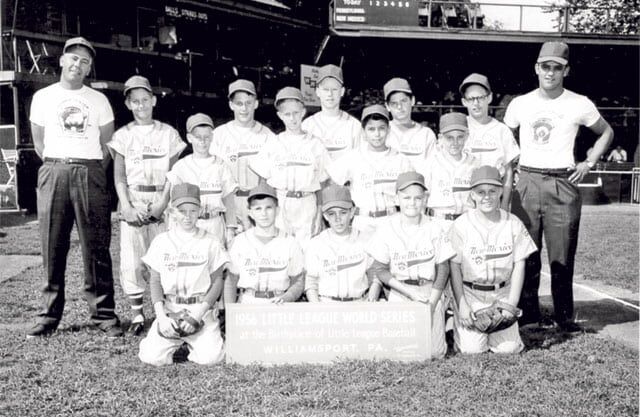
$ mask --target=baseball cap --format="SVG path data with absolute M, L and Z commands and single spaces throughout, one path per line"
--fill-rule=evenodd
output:
M 288 99 L 294 99 L 304 103 L 302 92 L 298 88 L 292 87 L 285 87 L 277 92 L 274 102 L 274 104 L 277 108 L 278 103 L 283 100 Z
M 476 73 L 472 73 L 464 79 L 459 88 L 459 92 L 463 95 L 467 87 L 474 84 L 479 85 L 485 88 L 489 92 L 491 92 L 489 81 L 487 77 L 481 74 Z
M 383 89 L 385 100 L 386 101 L 391 94 L 395 92 L 404 92 L 408 94 L 413 95 L 411 88 L 407 80 L 402 78 L 392 78 L 384 85 Z
M 400 191 L 403 190 L 411 185 L 419 185 L 426 190 L 427 188 L 425 184 L 425 180 L 423 175 L 413 171 L 405 172 L 399 175 L 396 181 L 396 191 Z
M 500 186 L 504 185 L 502 183 L 500 174 L 497 168 L 487 165 L 478 168 L 473 171 L 471 177 L 471 186 L 472 188 L 478 185 L 485 184 L 490 184 Z
M 460 130 L 467 131 L 468 129 L 467 117 L 465 114 L 457 112 L 451 112 L 445 114 L 440 117 L 439 124 L 439 133 L 443 134 L 450 131 L 456 130 Z
M 134 75 L 127 80 L 124 85 L 124 95 L 126 95 L 129 90 L 137 88 L 142 88 L 152 93 L 153 93 L 152 88 L 148 79 L 142 76 L 138 75 Z
M 353 203 L 349 189 L 345 187 L 336 185 L 330 185 L 323 189 L 321 193 L 322 209 L 323 212 L 332 208 L 337 207 L 345 209 L 349 209 L 353 207 Z
M 562 42 L 554 41 L 549 42 L 545 42 L 541 47 L 537 61 L 537 63 L 548 61 L 553 61 L 559 63 L 563 65 L 567 65 L 569 58 L 569 47 L 566 43 Z
M 262 182 L 255 187 L 250 190 L 247 198 L 249 202 L 254 198 L 260 196 L 264 196 L 271 197 L 277 200 L 277 194 L 275 189 L 266 183 Z
M 207 115 L 202 113 L 198 113 L 191 116 L 187 119 L 186 126 L 187 133 L 189 133 L 196 127 L 202 125 L 211 126 L 209 127 L 214 128 L 213 120 Z
M 90 51 L 95 58 L 96 54 L 96 50 L 95 49 L 90 42 L 83 37 L 75 37 L 67 40 L 64 45 L 63 49 L 63 53 L 66 53 L 68 49 L 69 49 L 74 46 L 83 46 L 90 50 Z
M 181 183 L 174 186 L 171 191 L 172 197 L 172 206 L 178 207 L 182 204 L 187 203 L 192 203 L 200 206 L 200 191 L 199 187 L 193 184 L 189 183 Z
M 321 83 L 325 78 L 334 78 L 342 84 L 344 84 L 342 68 L 332 64 L 329 64 L 324 66 L 320 67 L 319 72 L 319 77 L 317 81 L 317 84 Z
M 228 99 L 236 92 L 241 91 L 246 92 L 255 96 L 257 96 L 257 92 L 254 83 L 251 81 L 243 79 L 239 79 L 229 84 L 228 89 Z
M 387 109 L 383 106 L 379 104 L 374 104 L 376 105 L 371 105 L 364 108 L 362 112 L 361 121 L 364 121 L 365 118 L 374 114 L 376 114 L 380 115 L 388 120 L 390 119 L 389 113 Z

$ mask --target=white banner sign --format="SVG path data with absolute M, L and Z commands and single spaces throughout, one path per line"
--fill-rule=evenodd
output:
M 320 103 L 319 99 L 316 95 L 315 90 L 317 81 L 319 77 L 319 67 L 315 66 L 301 64 L 300 77 L 300 88 L 303 94 L 304 102 L 305 106 L 314 106 L 319 107 Z

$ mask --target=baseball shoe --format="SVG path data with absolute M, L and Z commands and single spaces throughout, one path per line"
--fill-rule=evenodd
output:
M 124 334 L 119 322 L 115 324 L 109 325 L 97 326 L 99 330 L 100 330 L 109 338 L 113 338 L 113 339 L 122 337 Z
M 26 333 L 26 338 L 29 339 L 40 337 L 47 337 L 54 333 L 57 327 L 56 325 L 37 323 Z
M 540 319 L 538 323 L 538 326 L 543 329 L 553 329 L 557 327 L 558 325 L 551 317 L 545 316 Z
M 129 326 L 127 330 L 127 333 L 133 336 L 139 336 L 144 330 L 144 322 L 136 321 L 137 322 L 132 322 Z
M 567 333 L 574 333 L 583 332 L 584 330 L 581 326 L 574 321 L 572 320 L 569 320 L 561 322 L 558 323 L 558 327 L 563 331 Z

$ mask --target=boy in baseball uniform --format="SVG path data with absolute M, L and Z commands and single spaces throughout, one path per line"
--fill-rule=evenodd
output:
M 198 113 L 189 117 L 186 122 L 187 140 L 192 144 L 193 153 L 178 161 L 167 176 L 172 186 L 182 183 L 197 184 L 200 190 L 201 208 L 197 226 L 212 234 L 224 242 L 233 238 L 237 227 L 236 208 L 234 194 L 237 188 L 237 184 L 227 163 L 225 163 L 221 157 L 209 154 L 212 139 L 214 126 L 212 120 L 208 115 Z
M 163 214 L 168 203 L 170 188 L 166 181 L 166 175 L 186 146 L 175 129 L 166 124 L 153 119 L 153 109 L 156 103 L 149 80 L 136 74 L 127 80 L 124 87 L 125 105 L 132 112 L 134 120 L 114 133 L 113 137 L 108 144 L 114 156 L 114 167 L 115 187 L 119 199 L 120 213 L 120 278 L 122 287 L 130 302 L 133 314 L 132 322 L 129 328 L 130 333 L 137 335 L 144 331 L 143 296 L 146 285 L 146 269 L 141 259 L 155 236 L 166 229 Z
M 331 161 L 327 151 L 318 138 L 302 129 L 301 122 L 306 112 L 301 91 L 293 87 L 285 87 L 276 94 L 275 103 L 278 116 L 285 125 L 285 131 L 277 135 L 276 139 L 265 144 L 257 156 L 250 161 L 250 167 L 271 186 L 277 190 L 279 207 L 276 226 L 285 233 L 295 236 L 303 245 L 321 230 L 321 213 L 316 195 L 327 178 L 326 167 Z
M 250 218 L 255 222 L 255 226 L 237 236 L 234 240 L 230 250 L 231 263 L 229 267 L 224 289 L 224 298 L 226 303 L 266 303 L 280 304 L 286 302 L 296 302 L 300 297 L 304 288 L 304 258 L 302 250 L 297 240 L 276 227 L 276 220 L 278 209 L 277 191 L 265 183 L 261 183 L 249 192 L 248 201 Z
M 415 172 L 409 172 L 399 175 L 396 185 L 400 213 L 387 218 L 378 227 L 366 250 L 374 260 L 369 273 L 391 289 L 387 301 L 415 301 L 429 304 L 432 317 L 432 353 L 435 358 L 442 358 L 446 353 L 444 309 L 441 299 L 442 292 L 448 281 L 449 269 L 448 260 L 455 255 L 442 224 L 423 214 L 427 197 L 427 189 L 422 175 Z
M 255 187 L 259 181 L 258 175 L 249 168 L 249 160 L 257 155 L 266 142 L 275 138 L 273 132 L 267 127 L 254 119 L 259 103 L 256 89 L 253 82 L 245 79 L 239 79 L 229 84 L 228 89 L 229 106 L 234 115 L 232 120 L 214 129 L 210 149 L 210 154 L 220 156 L 230 167 L 238 186 L 235 196 L 236 213 L 241 225 L 245 230 L 251 226 L 247 211 L 247 198 L 249 190 Z
M 348 188 L 336 185 L 330 185 L 321 191 L 323 217 L 328 223 L 330 227 L 311 240 L 305 253 L 305 266 L 306 270 L 305 289 L 309 302 L 326 302 L 375 301 L 379 298 L 372 293 L 371 297 L 367 297 L 369 283 L 366 272 L 372 262 L 365 251 L 366 241 L 359 232 L 350 226 L 354 216 L 355 208 Z
M 415 104 L 415 98 L 411 88 L 407 80 L 402 78 L 393 78 L 384 85 L 383 90 L 387 109 L 391 113 L 392 119 L 390 125 L 389 137 L 387 141 L 388 146 L 398 151 L 409 158 L 415 167 L 423 164 L 426 158 L 433 152 L 436 147 L 436 136 L 432 130 L 412 120 L 412 108 Z
M 340 185 L 344 185 L 349 182 L 356 206 L 353 226 L 367 239 L 373 234 L 378 223 L 387 216 L 396 212 L 395 191 L 396 180 L 399 174 L 414 170 L 408 159 L 397 151 L 388 147 L 386 143 L 389 131 L 389 113 L 382 105 L 372 105 L 363 109 L 361 120 L 364 133 L 363 138 L 366 144 L 357 149 L 352 150 L 330 164 L 327 171 L 332 181 Z
M 480 165 L 487 165 L 496 167 L 502 176 L 503 186 L 501 208 L 509 211 L 513 181 L 513 164 L 520 154 L 520 150 L 514 138 L 512 131 L 504 124 L 498 121 L 489 115 L 489 106 L 492 100 L 492 93 L 488 78 L 481 74 L 473 73 L 464 79 L 460 86 L 459 90 L 462 97 L 462 104 L 467 108 L 468 114 L 467 120 L 469 131 L 469 136 L 464 148 L 475 157 Z
M 469 198 L 471 173 L 478 165 L 476 159 L 464 149 L 468 134 L 467 117 L 461 113 L 453 112 L 442 115 L 439 124 L 439 141 L 440 145 L 428 159 L 415 167 L 417 171 L 424 175 L 426 185 L 429 191 L 428 206 L 427 212 L 429 216 L 448 221 L 454 220 L 474 205 Z
M 219 240 L 196 225 L 200 211 L 199 188 L 193 184 L 181 183 L 172 188 L 172 204 L 178 212 L 178 221 L 175 229 L 162 233 L 155 238 L 143 259 L 149 268 L 151 277 L 150 282 L 151 295 L 156 317 L 146 337 L 141 341 L 138 356 L 143 362 L 157 366 L 171 364 L 173 354 L 183 343 L 187 344 L 189 351 L 188 359 L 198 364 L 209 365 L 221 362 L 225 353 L 216 312 L 212 308 L 223 288 L 223 271 L 229 259 L 227 254 Z M 189 315 L 189 320 L 177 322 L 170 316 L 181 311 Z
M 361 135 L 361 126 L 357 119 L 340 109 L 340 103 L 345 91 L 342 69 L 335 65 L 330 64 L 319 68 L 319 76 L 316 86 L 316 94 L 320 101 L 321 110 L 304 120 L 302 124 L 303 130 L 319 138 L 329 153 L 334 160 L 349 151 L 358 148 Z
M 473 312 L 490 305 L 497 299 L 514 307 L 518 305 L 523 284 L 526 257 L 538 250 L 522 222 L 515 216 L 500 208 L 500 200 L 503 188 L 502 176 L 496 167 L 482 166 L 474 171 L 471 180 L 471 197 L 477 207 L 468 211 L 455 221 L 450 230 L 451 242 L 456 255 L 451 261 L 451 284 L 458 309 L 455 315 L 454 338 L 457 350 L 463 353 L 480 353 L 490 350 L 497 353 L 520 353 L 524 347 L 520 336 L 517 322 L 506 329 L 487 334 L 476 330 L 473 326 Z M 512 312 L 501 310 L 505 317 L 512 316 Z

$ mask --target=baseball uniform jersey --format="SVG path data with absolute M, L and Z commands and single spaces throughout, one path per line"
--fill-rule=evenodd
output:
M 330 230 L 325 230 L 310 241 L 305 254 L 306 279 L 305 284 L 305 290 L 313 289 L 317 290 L 321 301 L 333 298 L 345 298 L 362 299 L 369 286 L 366 271 L 372 262 L 365 251 L 366 242 L 358 231 L 354 230 L 347 236 L 338 236 Z
M 344 111 L 340 110 L 338 117 L 330 117 L 326 116 L 320 111 L 310 116 L 303 121 L 301 127 L 305 131 L 320 139 L 320 140 L 327 150 L 331 158 L 335 159 L 341 156 L 350 150 L 357 149 L 360 143 L 362 132 L 361 124 L 358 120 Z
M 411 128 L 407 129 L 399 127 L 397 123 L 391 120 L 389 135 L 387 139 L 387 145 L 406 156 L 412 163 L 416 167 L 424 163 L 427 157 L 435 150 L 437 143 L 436 136 L 431 129 L 415 122 Z
M 330 162 L 329 154 L 320 141 L 310 134 L 297 135 L 282 131 L 273 141 L 266 143 L 257 156 L 250 161 L 250 166 L 260 177 L 265 178 L 268 184 L 277 190 L 280 209 L 276 221 L 277 227 L 288 234 L 292 234 L 303 243 L 311 238 L 311 233 L 317 213 L 317 204 L 315 194 L 320 188 L 320 184 L 328 178 L 326 167 Z
M 107 145 L 116 152 L 123 156 L 130 201 L 133 206 L 145 207 L 150 203 L 154 203 L 161 199 L 171 158 L 182 152 L 186 146 L 175 129 L 164 123 L 154 120 L 152 125 L 137 125 L 133 122 L 117 130 Z M 153 223 L 141 226 L 132 226 L 125 222 L 120 222 L 121 227 L 120 234 L 120 279 L 125 294 L 136 294 L 143 293 L 146 286 L 145 271 L 140 259 L 148 249 L 151 242 L 157 234 L 165 230 L 165 223 Z
M 463 293 L 472 310 L 472 312 L 491 305 L 495 300 L 508 301 L 510 289 L 510 282 L 515 262 L 526 260 L 529 255 L 538 250 L 521 221 L 515 216 L 501 209 L 499 222 L 488 227 L 481 219 L 482 214 L 477 208 L 467 212 L 454 221 L 450 230 L 451 244 L 456 254 L 452 261 L 461 265 L 463 281 L 485 285 L 504 285 L 492 291 L 482 291 L 463 285 Z M 488 350 L 501 353 L 519 353 L 524 347 L 516 323 L 508 329 L 489 334 L 466 328 L 460 324 L 456 313 L 454 331 L 454 341 L 462 353 L 480 353 Z
M 164 294 L 185 299 L 206 294 L 211 285 L 211 273 L 228 263 L 229 257 L 218 239 L 201 229 L 197 229 L 195 233 L 187 233 L 180 230 L 174 230 L 162 233 L 153 240 L 149 249 L 142 259 L 148 266 L 159 273 Z M 192 335 L 174 339 L 161 336 L 158 331 L 157 318 L 153 323 L 147 336 L 140 343 L 139 357 L 143 362 L 155 365 L 171 364 L 173 353 L 186 341 L 190 352 L 188 359 L 199 364 L 211 364 L 221 361 L 224 354 L 223 343 L 216 314 L 213 310 L 209 310 L 203 318 L 204 326 L 200 331 Z M 165 309 L 176 312 L 183 309 L 192 310 L 198 304 L 175 304 L 167 300 L 165 304 Z
M 517 158 L 520 154 L 519 148 L 514 138 L 512 131 L 504 124 L 493 118 L 486 124 L 482 124 L 478 122 L 472 117 L 467 117 L 469 129 L 469 137 L 465 144 L 465 149 L 471 153 L 478 161 L 480 166 L 488 165 L 497 168 L 503 177 L 505 173 L 505 165 Z
M 239 276 L 237 285 L 240 290 L 249 289 L 255 291 L 273 291 L 277 293 L 285 293 L 291 284 L 290 277 L 297 276 L 303 272 L 304 264 L 304 257 L 301 247 L 292 236 L 288 236 L 282 231 L 274 238 L 265 243 L 255 236 L 255 229 L 251 229 L 236 236 L 230 250 L 231 263 L 229 267 L 229 272 Z M 245 302 L 250 301 L 242 296 L 238 302 Z
M 427 296 L 429 296 L 436 273 L 436 265 L 447 261 L 455 255 L 448 238 L 441 224 L 426 216 L 422 216 L 419 224 L 411 227 L 403 226 L 401 219 L 402 214 L 397 214 L 386 219 L 378 227 L 366 250 L 373 259 L 383 264 L 389 265 L 390 272 L 398 281 L 417 280 L 424 285 L 411 287 Z M 437 302 L 432 319 L 432 355 L 437 358 L 445 357 L 446 350 L 444 310 L 442 298 Z M 387 299 L 391 301 L 405 301 L 409 299 L 392 288 Z
M 479 167 L 478 161 L 467 152 L 463 152 L 463 156 L 460 161 L 456 161 L 445 151 L 438 148 L 426 161 L 415 169 L 424 176 L 429 193 L 427 205 L 437 213 L 444 213 L 459 214 L 474 206 L 469 196 L 471 175 L 474 169 Z
M 197 185 L 200 189 L 201 211 L 201 217 L 198 221 L 198 227 L 202 228 L 220 239 L 224 239 L 224 220 L 221 214 L 226 211 L 222 199 L 230 194 L 234 193 L 237 188 L 237 184 L 229 167 L 220 157 L 214 156 L 207 158 L 195 158 L 193 154 L 178 161 L 166 176 L 172 185 L 183 183 L 189 183 Z

